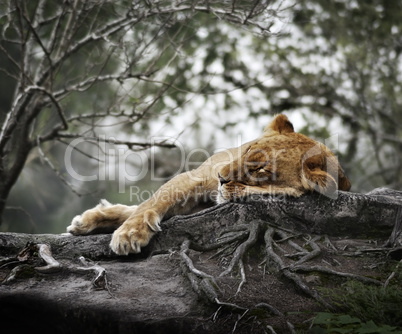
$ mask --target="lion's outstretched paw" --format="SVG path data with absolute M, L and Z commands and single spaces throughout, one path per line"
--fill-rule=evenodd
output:
M 84 225 L 82 221 L 82 215 L 78 215 L 74 217 L 71 223 L 67 228 L 67 232 L 72 234 L 75 235 L 80 235 L 88 233 L 85 229 Z
M 73 234 L 73 235 L 77 235 L 82 234 L 81 231 L 82 222 L 81 219 L 82 218 L 81 215 L 79 215 L 74 217 L 69 226 L 67 226 L 67 232 Z
M 106 200 L 102 199 L 99 204 L 95 207 L 86 211 L 81 215 L 75 217 L 67 228 L 67 232 L 68 232 L 74 235 L 84 235 L 98 233 L 110 233 L 120 226 L 137 210 L 137 206 L 129 206 L 120 204 L 114 205 L 110 203 Z
M 104 214 L 102 214 L 102 209 L 112 207 L 113 205 L 103 198 L 95 208 L 85 211 L 82 215 L 78 215 L 74 217 L 71 223 L 67 228 L 67 232 L 76 235 L 84 235 L 88 234 L 92 231 L 97 227 L 97 221 L 99 221 L 103 218 Z
M 89 219 L 92 217 L 86 211 L 84 214 L 75 216 L 72 221 L 70 225 L 67 228 L 67 232 L 73 235 L 86 235 L 91 233 L 96 227 L 96 221 Z
M 159 224 L 160 220 L 161 220 L 158 214 L 152 210 L 148 210 L 143 213 L 130 218 L 114 232 L 110 245 L 113 252 L 120 255 L 127 255 L 130 253 L 137 253 L 141 252 L 141 247 L 145 247 L 156 232 L 161 231 Z

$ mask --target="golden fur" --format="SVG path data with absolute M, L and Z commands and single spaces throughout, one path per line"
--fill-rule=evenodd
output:
M 208 159 L 197 169 L 180 174 L 161 186 L 151 198 L 137 206 L 113 205 L 104 200 L 97 206 L 74 218 L 67 231 L 75 235 L 88 234 L 98 231 L 106 231 L 115 230 L 110 245 L 111 249 L 118 254 L 138 253 L 149 241 L 154 234 L 161 230 L 159 224 L 162 220 L 178 214 L 185 214 L 201 203 L 210 200 L 221 203 L 254 194 L 279 194 L 297 197 L 308 191 L 317 191 L 330 197 L 337 189 L 348 191 L 351 185 L 334 155 L 328 148 L 304 135 L 294 132 L 293 127 L 285 115 L 278 115 L 265 129 L 261 137 L 244 145 L 215 154 Z

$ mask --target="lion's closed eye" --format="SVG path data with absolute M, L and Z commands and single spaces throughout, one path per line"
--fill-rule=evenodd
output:
M 276 181 L 278 177 L 276 171 L 270 169 L 266 167 L 262 167 L 255 170 L 251 173 L 252 177 L 254 180 L 260 182 L 258 183 L 263 183 L 267 182 Z

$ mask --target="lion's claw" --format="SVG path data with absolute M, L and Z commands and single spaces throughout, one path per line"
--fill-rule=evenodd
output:
M 159 225 L 160 219 L 159 215 L 154 210 L 148 210 L 143 213 L 136 215 L 128 220 L 114 232 L 110 244 L 112 251 L 119 255 L 127 255 L 130 253 L 140 253 L 142 247 L 145 247 L 155 233 L 162 230 Z
M 127 255 L 130 253 L 141 253 L 141 247 L 146 246 L 154 233 L 150 231 L 147 233 L 138 233 L 135 229 L 129 232 L 128 232 L 120 228 L 113 233 L 112 239 L 110 243 L 110 247 L 115 254 L 122 255 Z

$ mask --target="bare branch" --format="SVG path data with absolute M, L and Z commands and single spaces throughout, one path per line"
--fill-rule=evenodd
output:
M 257 6 L 260 2 L 260 0 L 255 0 L 253 6 L 250 11 L 246 18 L 244 19 L 243 24 L 247 24 L 248 20 L 253 17 L 253 14 Z
M 16 67 L 20 73 L 20 75 L 24 75 L 24 79 L 28 80 L 32 85 L 33 83 L 33 82 L 31 78 L 27 75 L 26 74 L 20 66 L 20 65 L 0 43 L 0 50 L 3 51 L 3 52 L 12 63 L 12 64 L 16 66 Z M 5 71 L 7 70 L 3 69 L 1 70 Z M 16 76 L 11 76 L 14 77 Z
M 147 77 L 156 72 L 154 70 L 153 72 L 133 74 L 127 73 L 125 74 L 121 73 L 117 74 L 101 75 L 93 76 L 89 78 L 85 79 L 74 85 L 72 85 L 61 90 L 55 92 L 54 95 L 57 98 L 61 98 L 65 96 L 69 93 L 75 91 L 83 92 L 90 88 L 94 84 L 98 82 L 106 82 L 115 80 L 121 82 L 128 79 L 139 79 Z
M 73 149 L 86 157 L 92 160 L 94 160 L 98 162 L 102 162 L 104 163 L 105 161 L 96 157 L 93 155 L 89 154 L 86 152 L 80 149 L 75 146 L 74 145 Z M 65 146 L 69 146 L 71 144 L 67 142 L 60 139 L 58 139 L 58 143 L 59 142 L 65 145 Z
M 35 39 L 45 54 L 50 64 L 52 63 L 50 56 L 50 53 L 46 48 L 42 42 L 42 40 L 38 34 L 37 30 L 35 29 L 38 27 L 34 26 L 34 25 L 27 16 L 25 12 L 22 12 L 22 15 L 25 20 L 28 24 L 28 26 L 30 30 L 33 34 Z M 42 7 L 43 5 L 43 1 L 41 1 L 42 3 Z
M 55 60 L 59 58 L 63 48 L 65 48 L 70 38 L 66 37 L 72 35 L 72 28 L 71 30 L 72 23 L 74 19 L 75 18 L 77 5 L 79 1 L 75 0 L 67 22 L 66 27 L 63 32 L 63 34 L 60 38 L 59 45 L 58 51 L 57 49 L 55 56 Z
M 85 141 L 94 142 L 103 142 L 116 145 L 123 145 L 127 146 L 131 150 L 140 149 L 142 150 L 148 148 L 155 146 L 159 147 L 170 148 L 175 148 L 176 145 L 166 142 L 166 140 L 160 142 L 150 143 L 139 142 L 131 141 L 126 141 L 122 140 L 97 137 L 84 136 L 80 134 L 60 133 L 56 136 L 59 138 L 81 138 Z

